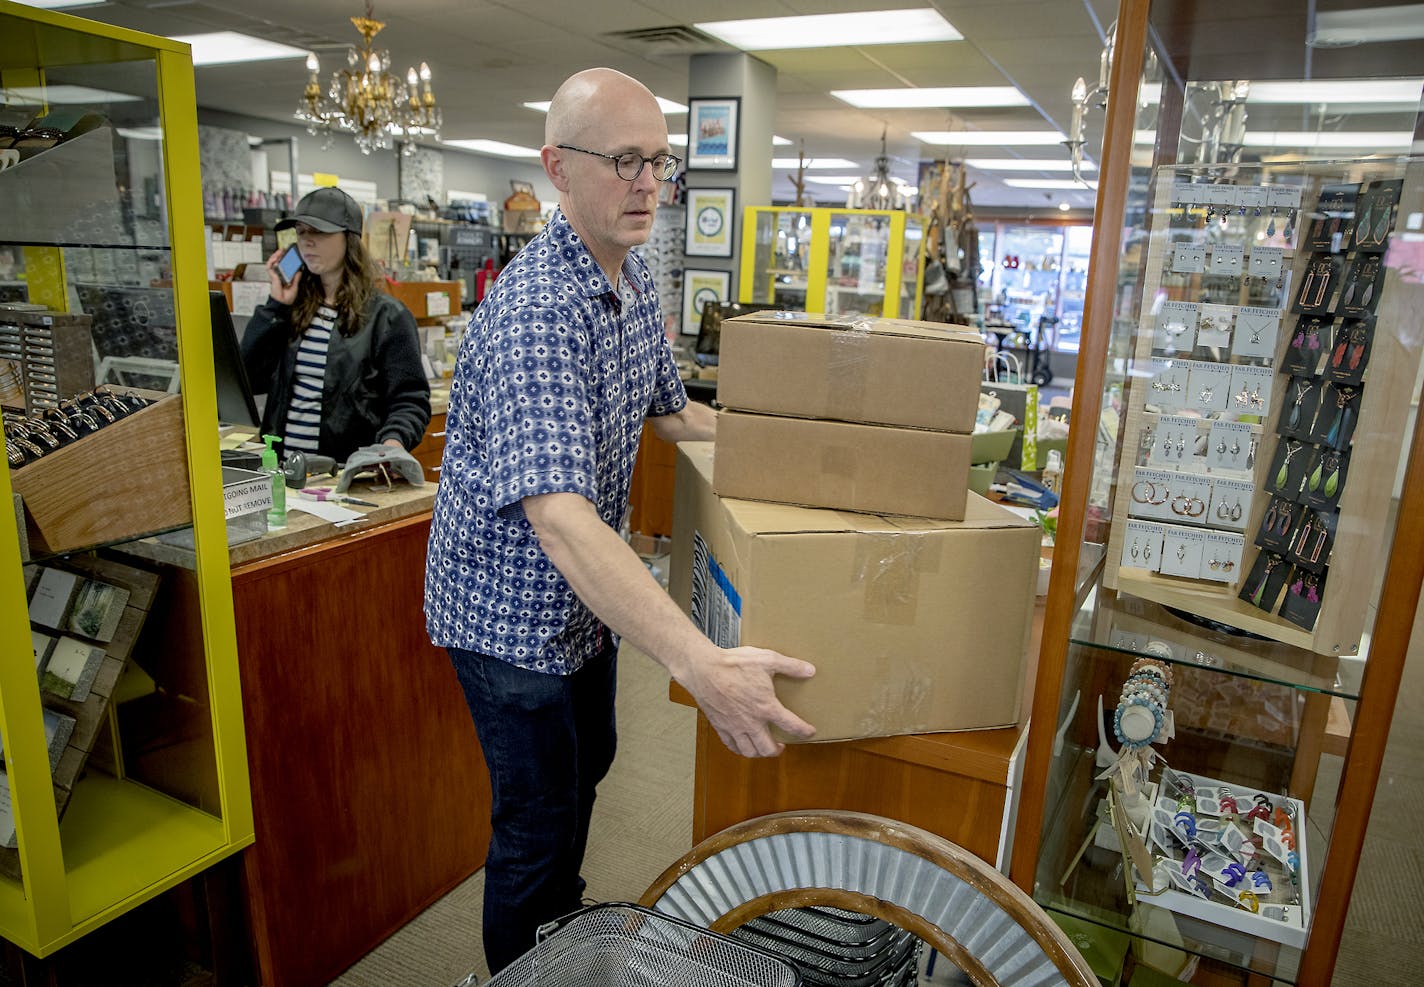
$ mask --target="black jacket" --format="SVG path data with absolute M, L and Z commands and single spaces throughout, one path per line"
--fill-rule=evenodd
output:
M 423 369 L 418 331 L 413 316 L 397 299 L 379 291 L 369 301 L 361 329 L 349 338 L 334 330 L 329 344 L 323 391 L 319 452 L 343 463 L 355 449 L 396 437 L 408 451 L 420 442 L 431 416 L 430 389 Z M 299 340 L 291 338 L 292 307 L 270 299 L 255 311 L 244 333 L 241 350 L 253 391 L 268 394 L 262 418 L 262 433 L 284 437 Z

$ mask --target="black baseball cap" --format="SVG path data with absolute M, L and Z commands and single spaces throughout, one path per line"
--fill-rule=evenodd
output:
M 279 221 L 275 226 L 276 230 L 288 229 L 300 223 L 320 232 L 329 233 L 347 231 L 360 235 L 363 228 L 363 214 L 360 205 L 345 192 L 335 187 L 321 187 L 309 193 L 298 202 L 293 214 Z

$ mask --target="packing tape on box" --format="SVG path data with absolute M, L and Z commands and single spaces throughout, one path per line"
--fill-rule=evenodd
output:
M 867 392 L 866 378 L 868 363 L 867 356 L 872 322 L 862 319 L 858 319 L 847 324 L 844 328 L 832 332 L 827 371 L 827 388 L 831 405 L 843 408 L 846 417 L 859 420 Z
M 863 532 L 857 538 L 853 564 L 855 580 L 865 586 L 862 616 L 866 622 L 895 625 L 912 625 L 916 622 L 920 579 L 923 573 L 939 571 L 941 549 L 940 541 L 914 532 Z

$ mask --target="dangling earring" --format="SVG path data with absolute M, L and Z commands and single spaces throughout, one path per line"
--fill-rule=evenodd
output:
M 1333 500 L 1339 488 L 1339 475 L 1340 463 L 1337 457 L 1333 463 L 1333 467 L 1325 481 L 1323 491 L 1327 500 Z

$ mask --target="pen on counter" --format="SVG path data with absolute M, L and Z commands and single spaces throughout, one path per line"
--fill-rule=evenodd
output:
M 303 488 L 298 492 L 306 497 L 313 500 L 373 508 L 380 505 L 376 503 L 337 493 L 325 488 Z

